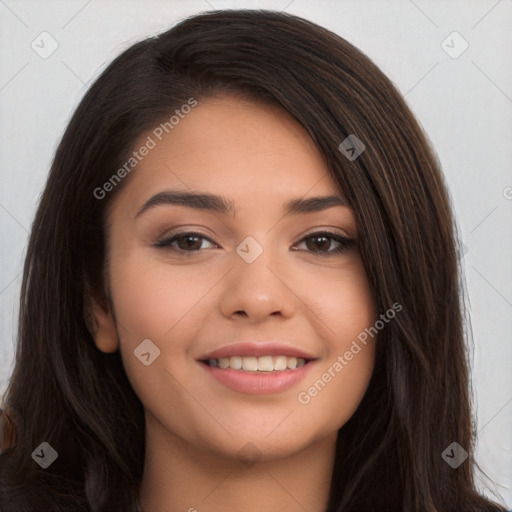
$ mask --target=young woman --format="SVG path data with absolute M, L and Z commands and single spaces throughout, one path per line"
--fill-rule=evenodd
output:
M 394 86 L 366 56 L 340 37 L 305 20 L 271 11 L 218 11 L 189 18 L 167 32 L 132 46 L 107 68 L 83 98 L 61 141 L 34 221 L 24 269 L 16 363 L 3 404 L 6 431 L 0 463 L 1 511 L 304 511 L 503 511 L 475 490 L 472 423 L 455 228 L 442 175 L 424 134 Z

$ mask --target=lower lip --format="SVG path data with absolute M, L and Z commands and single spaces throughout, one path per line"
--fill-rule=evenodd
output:
M 212 377 L 225 386 L 232 390 L 243 393 L 250 394 L 272 394 L 282 392 L 291 388 L 304 378 L 314 364 L 314 360 L 309 362 L 293 370 L 289 370 L 266 372 L 252 372 L 240 370 L 218 368 L 203 363 L 199 363 Z

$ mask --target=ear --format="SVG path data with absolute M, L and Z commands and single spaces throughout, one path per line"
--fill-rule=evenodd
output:
M 106 353 L 111 353 L 116 352 L 119 348 L 119 340 L 115 321 L 108 301 L 105 301 L 105 304 L 100 304 L 94 297 L 89 296 L 84 314 L 86 323 L 98 349 Z

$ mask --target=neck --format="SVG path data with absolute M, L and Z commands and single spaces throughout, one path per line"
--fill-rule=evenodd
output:
M 273 460 L 242 461 L 238 459 L 201 450 L 182 439 L 173 436 L 158 421 L 150 422 L 146 418 L 146 447 L 143 478 L 141 484 L 139 496 L 140 505 L 143 512 L 219 512 L 227 510 L 243 510 L 247 512 L 273 511 L 302 512 L 325 512 L 327 505 L 334 459 L 336 439 L 335 434 L 313 443 L 301 451 L 288 456 Z

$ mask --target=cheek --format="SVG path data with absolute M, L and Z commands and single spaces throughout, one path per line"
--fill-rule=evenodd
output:
M 150 258 L 142 251 L 133 251 L 113 261 L 111 269 L 111 288 L 120 342 L 120 350 L 124 366 L 131 385 L 146 408 L 158 416 L 157 411 L 163 408 L 178 413 L 169 418 L 178 418 L 186 411 L 190 401 L 190 395 L 184 390 L 183 383 L 187 382 L 187 373 L 190 361 L 191 340 L 195 339 L 202 328 L 205 315 L 213 307 L 209 291 L 219 279 L 215 272 L 198 272 L 196 265 L 183 265 L 178 269 L 160 259 Z M 150 356 L 141 359 L 136 356 L 150 352 Z M 174 427 L 178 430 L 182 427 L 178 421 Z M 151 363 L 145 366 L 144 359 Z M 147 348 L 139 350 L 140 345 Z
M 325 357 L 318 361 L 318 367 L 315 372 L 302 386 L 297 396 L 297 401 L 304 414 L 314 416 L 322 424 L 324 433 L 328 433 L 338 429 L 346 423 L 354 413 L 363 397 L 373 372 L 376 337 L 368 336 L 367 329 L 373 326 L 377 318 L 374 302 L 362 263 L 357 262 L 335 274 L 311 281 L 310 301 L 308 305 L 318 318 L 317 329 L 323 330 L 326 347 Z
M 346 329 L 347 334 L 341 334 L 332 339 L 326 357 L 320 360 L 314 374 L 304 382 L 296 397 L 304 418 L 314 417 L 321 426 L 320 431 L 326 435 L 340 428 L 350 419 L 357 409 L 366 391 L 374 369 L 376 338 L 368 337 L 363 341 L 365 329 L 372 324 L 366 324 L 360 327 L 351 326 Z
M 326 435 L 339 429 L 351 418 L 359 406 L 368 386 L 374 368 L 374 352 L 373 345 L 368 345 L 358 354 L 354 355 L 352 360 L 348 361 L 344 358 L 343 364 L 334 357 L 320 368 L 314 378 L 307 382 L 297 395 L 297 399 L 302 417 L 307 418 L 313 417 L 318 425 L 319 436 Z
M 117 319 L 122 324 L 118 328 L 124 328 L 134 338 L 153 338 L 162 342 L 169 337 L 185 323 L 194 325 L 194 321 L 203 309 L 208 292 L 218 278 L 210 272 L 198 273 L 197 267 L 184 265 L 177 269 L 159 259 L 146 257 L 143 250 L 122 259 L 111 277 L 113 301 L 115 305 Z
M 304 292 L 303 296 L 312 316 L 317 318 L 316 326 L 322 333 L 330 348 L 336 348 L 342 350 L 351 339 L 358 336 L 360 332 L 375 322 L 376 318 L 376 311 L 373 299 L 364 268 L 359 259 L 338 269 L 328 268 L 316 269 L 314 273 L 302 274 L 300 278 L 300 285 Z

